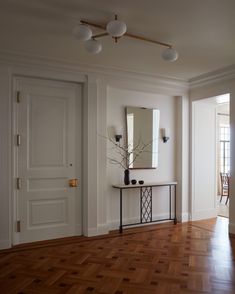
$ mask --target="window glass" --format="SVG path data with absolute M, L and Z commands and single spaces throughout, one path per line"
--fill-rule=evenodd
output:
M 227 173 L 231 172 L 230 171 L 230 127 L 228 126 L 221 126 L 220 129 L 220 168 L 220 172 Z

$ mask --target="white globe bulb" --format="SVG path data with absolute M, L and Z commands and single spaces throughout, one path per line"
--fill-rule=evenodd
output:
M 175 61 L 178 59 L 178 53 L 175 49 L 171 48 L 169 48 L 165 49 L 162 53 L 162 58 L 166 61 L 174 62 Z
M 85 41 L 89 40 L 92 36 L 92 31 L 89 26 L 82 24 L 81 24 L 74 27 L 73 32 L 73 33 L 76 37 L 77 39 L 81 41 Z
M 90 53 L 95 54 L 99 54 L 97 53 L 101 52 L 102 48 L 102 44 L 100 43 L 101 42 L 93 39 L 91 39 L 85 42 L 85 49 Z
M 113 37 L 120 37 L 126 33 L 127 28 L 126 24 L 122 21 L 116 20 L 112 20 L 114 21 L 111 21 L 107 24 L 106 29 L 109 34 Z

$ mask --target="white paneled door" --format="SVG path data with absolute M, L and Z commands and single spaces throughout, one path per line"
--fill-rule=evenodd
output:
M 16 80 L 16 85 L 18 96 L 18 101 L 16 101 L 16 132 L 19 136 L 16 135 L 16 157 L 15 161 L 16 165 L 16 188 L 15 199 L 16 215 L 15 217 L 18 222 L 18 228 L 19 234 L 18 243 L 22 243 L 77 235 L 81 235 L 81 125 L 82 121 L 81 116 L 81 85 L 49 80 L 31 79 L 21 78 Z M 78 179 L 78 187 L 71 187 L 69 181 L 73 179 Z

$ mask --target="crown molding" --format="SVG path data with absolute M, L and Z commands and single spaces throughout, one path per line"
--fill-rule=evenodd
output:
M 151 85 L 155 88 L 170 89 L 175 92 L 176 95 L 186 94 L 189 90 L 197 88 L 217 82 L 234 79 L 235 77 L 235 64 L 213 71 L 200 75 L 188 80 L 180 79 L 167 76 L 157 75 L 118 68 L 99 65 L 92 65 L 79 62 L 73 62 L 63 59 L 57 59 L 44 56 L 30 54 L 23 52 L 0 50 L 0 64 L 10 66 L 32 67 L 45 70 L 56 70 L 68 72 L 76 74 L 77 73 L 85 75 L 98 75 L 107 79 L 113 78 L 121 80 L 129 80 L 133 82 L 142 82 Z
M 12 66 L 35 67 L 39 69 L 56 70 L 61 70 L 72 73 L 77 73 L 87 75 L 91 74 L 94 75 L 98 75 L 107 79 L 113 78 L 123 80 L 123 79 L 138 82 L 142 82 L 162 88 L 167 89 L 165 88 L 174 89 L 178 95 L 178 93 L 185 94 L 189 89 L 189 85 L 186 80 L 163 76 L 128 70 L 113 67 L 109 67 L 100 65 L 94 65 L 86 64 L 78 62 L 71 62 L 67 60 L 63 59 L 58 59 L 52 58 L 20 52 L 8 51 L 0 50 L 0 63 L 4 65 Z
M 214 83 L 222 82 L 222 81 L 234 79 L 235 77 L 235 64 L 228 66 L 220 69 L 203 74 L 189 80 L 189 88 L 192 89 L 198 88 L 204 86 Z

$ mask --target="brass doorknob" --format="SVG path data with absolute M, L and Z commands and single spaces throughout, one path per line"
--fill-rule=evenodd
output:
M 69 182 L 69 186 L 72 187 L 77 187 L 78 185 L 78 179 L 70 179 Z

